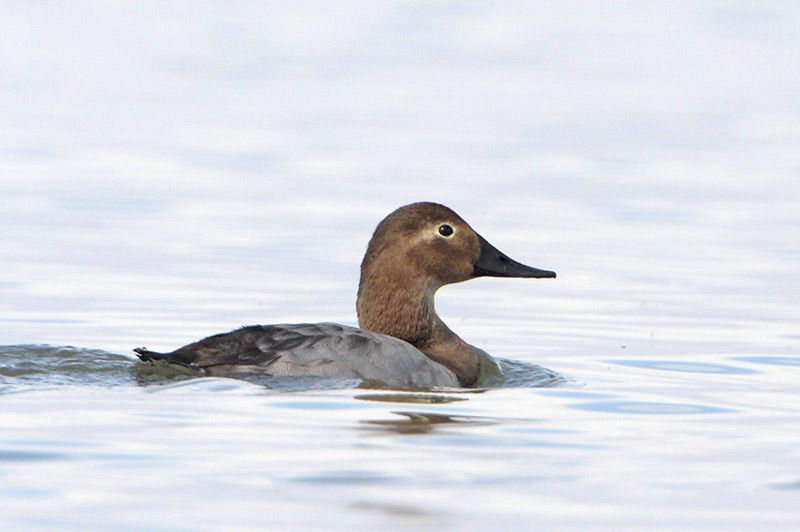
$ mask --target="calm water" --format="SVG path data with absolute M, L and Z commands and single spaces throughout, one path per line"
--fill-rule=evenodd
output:
M 566 6 L 370 3 L 216 6 L 212 4 L 40 6 L 15 1 L 2 6 L 0 65 L 0 529 L 383 529 L 796 529 L 800 516 L 800 201 L 799 8 L 793 3 L 707 3 L 618 9 L 580 2 Z M 190 378 L 136 363 L 130 348 L 171 349 L 208 334 L 254 323 L 324 321 L 354 324 L 358 264 L 375 223 L 398 205 L 419 200 L 437 200 L 454 208 L 491 242 L 519 261 L 559 272 L 556 281 L 484 279 L 444 288 L 436 299 L 439 312 L 462 337 L 504 360 L 507 382 L 491 389 L 422 393 L 354 388 L 353 383 Z

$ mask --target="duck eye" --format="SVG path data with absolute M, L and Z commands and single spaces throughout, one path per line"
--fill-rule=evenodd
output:
M 439 234 L 445 237 L 447 237 L 451 236 L 454 232 L 454 230 L 450 225 L 446 224 L 442 224 L 438 229 Z

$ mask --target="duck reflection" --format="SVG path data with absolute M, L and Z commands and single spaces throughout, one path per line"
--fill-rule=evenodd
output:
M 457 415 L 423 412 L 397 411 L 391 413 L 403 417 L 403 419 L 379 420 L 364 420 L 360 422 L 372 428 L 377 428 L 394 433 L 403 434 L 424 434 L 431 433 L 437 426 L 448 425 L 458 425 L 483 426 L 496 424 L 498 422 L 490 418 L 473 416 Z
M 390 393 L 382 393 L 380 394 L 366 394 L 354 396 L 354 399 L 366 401 L 397 403 L 428 404 L 439 404 L 463 401 L 468 400 L 465 398 L 453 396 L 426 394 L 412 394 Z

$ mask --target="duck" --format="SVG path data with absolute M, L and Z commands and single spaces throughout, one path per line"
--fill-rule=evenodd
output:
M 155 352 L 141 346 L 133 350 L 141 361 L 183 367 L 210 376 L 231 376 L 314 377 L 357 380 L 361 383 L 393 388 L 460 388 L 474 386 L 479 379 L 482 364 L 492 363 L 484 351 L 467 343 L 446 325 L 435 310 L 435 294 L 443 286 L 483 277 L 522 278 L 556 278 L 555 272 L 525 265 L 512 259 L 489 243 L 452 209 L 436 202 L 418 202 L 400 207 L 385 217 L 374 230 L 361 264 L 356 303 L 358 327 L 329 323 L 311 323 L 252 325 L 207 337 L 167 353 Z

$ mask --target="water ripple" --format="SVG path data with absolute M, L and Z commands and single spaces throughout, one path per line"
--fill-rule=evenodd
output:
M 583 403 L 570 405 L 570 408 L 597 412 L 625 414 L 668 415 L 701 414 L 731 413 L 736 411 L 732 409 L 695 404 L 679 403 L 645 402 L 627 401 L 618 400 L 620 401 L 606 401 Z
M 796 366 L 800 367 L 800 357 L 786 356 L 742 356 L 738 357 L 731 357 L 734 360 L 759 364 L 763 364 L 781 366 Z
M 46 451 L 23 450 L 5 449 L 0 449 L 0 462 L 24 462 L 39 461 L 62 460 L 68 459 L 69 455 L 61 453 Z
M 755 374 L 760 372 L 756 370 L 723 364 L 687 361 L 653 360 L 646 360 L 637 359 L 633 360 L 607 360 L 608 363 L 633 367 L 666 371 L 697 373 L 722 374 Z
M 65 384 L 114 386 L 122 384 L 159 385 L 185 381 L 207 380 L 202 374 L 180 367 L 163 364 L 141 363 L 131 357 L 96 349 L 67 346 L 33 345 L 9 345 L 0 347 L 0 395 L 20 390 L 8 387 L 17 384 L 61 385 Z M 482 376 L 478 384 L 481 389 L 529 387 L 551 387 L 567 382 L 563 376 L 546 368 L 525 362 L 492 358 L 483 353 Z M 231 373 L 225 384 L 217 384 L 222 388 L 235 387 L 231 380 L 246 381 L 272 390 L 285 391 L 330 390 L 334 389 L 363 388 L 387 389 L 386 387 L 362 382 L 356 379 L 275 376 Z M 474 388 L 466 391 L 481 391 Z
M 78 348 L 69 346 L 27 345 L 13 345 L 0 347 L 0 378 L 10 383 L 64 384 L 115 385 L 131 381 L 130 369 L 132 365 L 132 358 L 95 349 Z

